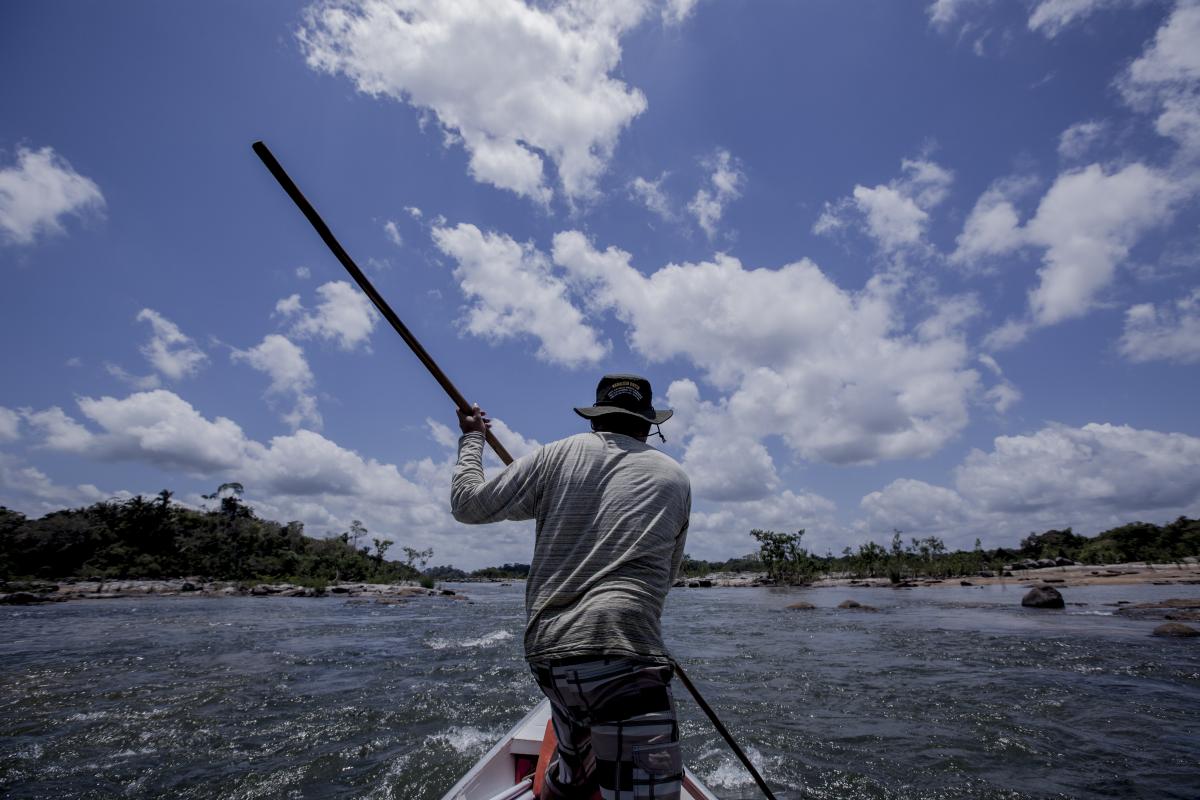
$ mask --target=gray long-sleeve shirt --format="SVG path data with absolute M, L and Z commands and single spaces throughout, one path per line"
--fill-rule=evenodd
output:
M 553 442 L 519 459 L 487 482 L 481 465 L 485 438 L 480 432 L 462 435 L 451 490 L 452 513 L 458 521 L 468 523 L 536 519 L 536 540 L 526 591 L 527 622 L 524 640 L 527 661 L 597 655 L 629 656 L 658 662 L 670 659 L 661 638 L 660 617 L 666 595 L 682 563 L 691 502 L 689 478 L 672 458 L 641 441 L 620 434 L 587 432 Z

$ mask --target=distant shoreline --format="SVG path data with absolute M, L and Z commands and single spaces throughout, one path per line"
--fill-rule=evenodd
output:
M 153 596 L 230 597 L 346 597 L 365 603 L 396 604 L 426 597 L 470 601 L 466 595 L 446 588 L 428 589 L 412 584 L 339 583 L 317 588 L 287 583 L 270 584 L 229 581 L 207 581 L 197 578 L 181 579 L 145 579 L 22 581 L 0 584 L 0 605 L 25 605 L 73 600 L 99 600 Z M 905 579 L 895 583 L 886 578 L 826 577 L 803 585 L 778 585 L 770 583 L 763 572 L 718 573 L 678 580 L 675 587 L 690 591 L 702 588 L 777 588 L 788 589 L 835 588 L 904 589 L 1004 585 L 1021 586 L 1050 585 L 1060 589 L 1089 586 L 1154 585 L 1200 585 L 1200 559 L 1192 557 L 1179 564 L 1153 564 L 1142 562 L 1107 565 L 1075 565 L 1013 570 L 1000 575 Z M 522 579 L 499 581 L 479 581 L 475 583 L 521 583 Z
M 910 588 L 1012 585 L 1024 586 L 1048 584 L 1063 588 L 1102 585 L 1175 584 L 1200 585 L 1200 559 L 1190 557 L 1181 564 L 1153 564 L 1144 562 L 1104 565 L 1084 565 L 1080 564 L 1029 569 L 1017 569 L 1001 574 L 947 577 L 943 578 L 910 578 L 894 583 L 888 578 L 825 577 L 807 584 L 793 585 L 778 585 L 767 582 L 765 573 L 713 573 L 705 576 L 682 579 L 683 588 L 734 588 L 755 587 L 800 588 Z
M 207 581 L 196 578 L 184 579 L 135 579 L 10 582 L 0 586 L 0 605 L 22 605 L 73 600 L 101 600 L 153 596 L 221 597 L 302 597 L 306 598 L 339 597 L 354 598 L 364 603 L 397 604 L 420 598 L 441 598 L 449 600 L 468 600 L 467 596 L 449 589 L 427 589 L 415 584 L 376 584 L 355 582 L 339 583 L 317 588 L 288 583 L 251 583 L 234 581 Z

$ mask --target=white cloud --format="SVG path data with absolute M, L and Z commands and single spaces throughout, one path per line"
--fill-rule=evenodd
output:
M 680 24 L 688 18 L 700 0 L 665 0 L 664 6 L 662 12 L 662 18 L 665 24 L 676 25 Z
M 846 227 L 854 216 L 862 216 L 866 231 L 885 252 L 895 252 L 907 248 L 922 246 L 929 219 L 929 212 L 944 200 L 953 181 L 953 173 L 928 159 L 903 159 L 902 176 L 885 185 L 870 187 L 856 184 L 850 197 L 826 205 L 812 229 L 815 234 L 827 234 Z
M 158 374 L 152 372 L 146 375 L 136 375 L 115 364 L 106 362 L 104 366 L 108 374 L 129 385 L 139 390 L 149 390 L 158 388 L 162 385 Z
M 311 393 L 314 383 L 313 375 L 301 348 L 283 336 L 269 333 L 258 346 L 244 351 L 235 349 L 231 354 L 234 362 L 242 362 L 268 375 L 272 381 L 267 391 L 268 396 L 290 396 L 294 401 L 294 407 L 283 415 L 283 420 L 293 428 L 297 428 L 306 423 L 318 429 L 322 426 L 322 419 L 317 407 L 316 398 Z
M 712 262 L 669 265 L 648 276 L 631 266 L 629 254 L 615 248 L 597 251 L 580 232 L 557 234 L 552 257 L 586 293 L 595 310 L 609 309 L 628 326 L 630 347 L 653 363 L 681 356 L 697 366 L 711 383 L 729 394 L 716 402 L 694 404 L 712 421 L 705 428 L 723 427 L 721 437 L 762 443 L 764 419 L 798 457 L 843 464 L 932 453 L 962 429 L 967 419 L 966 404 L 978 381 L 977 372 L 966 368 L 967 351 L 960 331 L 947 329 L 948 322 L 928 327 L 929 338 L 904 333 L 898 327 L 888 281 L 875 278 L 857 294 L 841 290 L 807 259 L 776 269 L 747 269 L 736 259 L 720 253 Z M 746 463 L 728 466 L 731 473 L 745 467 L 769 490 L 772 483 L 764 449 L 746 448 Z M 695 436 L 697 452 L 729 452 L 731 448 L 714 444 L 704 435 L 684 428 L 688 448 Z M 736 496 L 746 488 L 718 488 L 714 482 L 714 492 Z
M 991 405 L 997 414 L 1004 414 L 1014 405 L 1022 399 L 1022 393 L 1009 381 L 1005 378 L 1002 370 L 994 357 L 986 353 L 979 355 L 978 360 L 997 378 L 997 383 L 985 391 L 983 399 Z
M 956 249 L 950 256 L 951 263 L 966 264 L 975 264 L 986 258 L 1007 254 L 1020 246 L 1025 240 L 1024 232 L 1020 229 L 1018 214 L 1011 201 L 1001 195 L 989 191 L 980 197 L 964 225 L 963 232 L 956 238 Z
M 1148 303 L 1135 305 L 1127 310 L 1124 331 L 1119 344 L 1120 352 L 1131 361 L 1142 362 L 1161 360 L 1183 363 L 1200 363 L 1200 288 L 1173 303 L 1158 307 Z
M 751 528 L 792 532 L 806 530 L 800 545 L 819 555 L 835 545 L 836 526 L 832 520 L 836 504 L 822 496 L 806 492 L 795 493 L 788 489 L 757 500 L 725 503 L 712 510 L 693 509 L 690 521 L 686 551 L 694 557 L 702 559 L 727 559 L 732 554 L 740 555 L 758 551 L 758 544 L 748 535 Z
M 17 151 L 16 165 L 0 169 L 0 241 L 22 245 L 32 244 L 38 237 L 59 234 L 64 230 L 62 220 L 67 215 L 81 215 L 102 210 L 106 202 L 99 188 L 91 179 L 77 173 L 66 160 L 48 146 L 35 151 L 21 147 Z
M 384 230 L 387 237 L 392 243 L 398 247 L 403 246 L 403 239 L 395 222 L 390 220 L 384 224 Z
M 404 209 L 414 220 L 420 221 L 424 214 L 420 208 L 413 206 L 405 206 Z
M 1175 193 L 1170 177 L 1136 162 L 1114 173 L 1107 173 L 1098 165 L 1060 175 L 1040 203 L 1037 213 L 1027 226 L 1030 240 L 1047 248 L 1043 266 L 1039 271 L 1040 285 L 1030 293 L 1030 307 L 1034 321 L 1043 326 L 1084 315 L 1092 307 L 1099 292 L 1111 283 L 1117 266 L 1128 254 L 1129 250 L 1145 232 L 1162 224 L 1168 216 Z
M 717 226 L 727 205 L 734 200 L 740 197 L 746 178 L 737 160 L 733 158 L 729 151 L 721 149 L 702 161 L 702 165 L 709 171 L 709 186 L 699 189 L 688 205 L 689 210 L 710 239 L 715 235 Z
M 1041 0 L 1032 11 L 1028 20 L 1028 26 L 1031 31 L 1040 32 L 1051 39 L 1075 21 L 1084 19 L 1099 10 L 1120 5 L 1137 4 L 1138 0 Z
M 312 69 L 349 76 L 361 93 L 386 96 L 429 112 L 452 138 L 467 149 L 473 178 L 546 204 L 552 195 L 544 173 L 544 159 L 554 162 L 563 192 L 569 199 L 590 198 L 622 131 L 647 105 L 642 93 L 609 76 L 621 60 L 620 36 L 640 21 L 647 7 L 643 0 L 615 0 L 603 3 L 574 0 L 549 7 L 512 0 L 341 0 L 312 6 L 298 35 Z
M 0 406 L 0 442 L 16 441 L 20 436 L 20 416 L 16 411 Z
M 662 185 L 669 173 L 663 172 L 656 181 L 651 181 L 641 177 L 637 177 L 629 183 L 628 187 L 631 196 L 648 210 L 665 220 L 672 221 L 676 218 L 671 203 L 670 199 L 662 188 Z
M 1037 286 L 1030 290 L 1028 318 L 1009 320 L 986 338 L 987 347 L 1002 348 L 1018 343 L 1034 329 L 1086 315 L 1099 301 L 1100 295 L 1113 282 L 1118 267 L 1127 257 L 1130 250 L 1147 232 L 1167 222 L 1182 191 L 1169 174 L 1136 162 L 1111 173 L 1097 163 L 1060 174 L 1041 200 L 1034 216 L 1022 227 L 1008 194 L 1012 187 L 994 186 L 981 196 L 965 225 L 950 261 L 965 264 L 1006 253 L 1025 245 L 1044 250 Z
M 160 373 L 173 380 L 177 380 L 194 375 L 203 365 L 208 358 L 196 345 L 191 338 L 185 335 L 175 324 L 152 309 L 146 308 L 141 310 L 137 316 L 137 320 L 149 322 L 152 329 L 152 339 L 141 348 L 141 352 Z
M 903 478 L 862 498 L 867 527 L 874 531 L 889 531 L 895 526 L 913 535 L 943 534 L 949 547 L 968 547 L 977 535 L 992 546 L 1013 544 L 1031 530 L 1072 526 L 1089 534 L 1136 519 L 1166 519 L 1200 510 L 1200 437 L 1092 423 L 1079 428 L 1051 424 L 1032 434 L 996 437 L 991 452 L 973 450 L 955 472 L 955 490 Z
M 1102 121 L 1090 120 L 1074 124 L 1060 134 L 1058 149 L 1059 157 L 1065 160 L 1076 161 L 1082 159 L 1094 147 L 1107 131 L 1107 123 Z
M 965 12 L 972 6 L 984 6 L 992 0 L 934 0 L 926 7 L 926 12 L 930 19 L 930 24 L 941 30 L 945 30 L 958 21 Z
M 610 352 L 608 343 L 599 341 L 597 332 L 585 322 L 583 315 L 569 301 L 567 284 L 553 274 L 548 259 L 530 245 L 522 245 L 502 234 L 482 232 L 471 224 L 460 224 L 454 228 L 440 227 L 433 228 L 433 238 L 440 250 L 457 261 L 454 276 L 471 303 L 462 326 L 471 334 L 494 341 L 529 335 L 539 340 L 538 358 L 570 366 L 596 363 Z
M 1184 161 L 1200 159 L 1200 51 L 1196 44 L 1200 39 L 1200 3 L 1195 0 L 1180 0 L 1164 25 L 1157 31 L 1154 41 L 1117 82 L 1126 100 L 1135 107 L 1157 109 L 1156 129 L 1161 135 L 1175 140 L 1180 146 L 1180 156 Z M 1196 171 L 1191 164 L 1188 177 L 1195 189 Z
M 21 510 L 28 514 L 43 514 L 67 508 L 78 507 L 105 500 L 114 495 L 127 496 L 128 492 L 104 493 L 92 484 L 82 484 L 72 487 L 56 484 L 46 474 L 36 467 L 25 465 L 16 457 L 0 452 L 0 505 Z
M 308 280 L 311 276 L 311 272 L 309 268 L 305 266 L 299 266 L 295 268 L 294 275 L 301 280 Z
M 58 406 L 26 414 L 26 421 L 43 432 L 42 446 L 52 450 L 111 460 L 142 460 L 170 469 L 179 469 L 191 474 L 206 473 L 232 467 L 244 458 L 245 439 L 240 428 L 229 419 L 221 417 L 212 422 L 205 420 L 188 404 L 172 392 L 161 390 L 137 393 L 121 400 L 111 397 L 77 399 L 82 414 L 101 428 L 101 432 L 95 433 L 68 416 Z
M 361 345 L 369 349 L 369 339 L 380 316 L 367 297 L 347 281 L 333 281 L 316 288 L 321 300 L 315 309 L 310 312 L 305 309 L 298 294 L 294 294 L 277 302 L 274 312 L 285 317 L 296 317 L 289 330 L 292 335 L 301 338 L 319 338 L 335 342 L 342 350 L 351 351 Z

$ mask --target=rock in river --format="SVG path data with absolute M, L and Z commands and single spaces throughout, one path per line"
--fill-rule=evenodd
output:
M 1180 623 L 1171 622 L 1157 626 L 1153 631 L 1153 635 L 1167 637 L 1193 637 L 1200 636 L 1200 631 L 1190 626 Z
M 786 607 L 787 609 L 794 610 L 812 610 L 816 608 L 813 604 L 801 601 L 792 604 Z
M 1048 586 L 1035 586 L 1021 599 L 1022 606 L 1034 608 L 1051 608 L 1060 609 L 1066 607 L 1062 595 L 1055 588 Z
M 865 611 L 875 611 L 879 610 L 871 606 L 862 604 L 854 600 L 848 599 L 839 604 L 838 609 L 851 609 Z

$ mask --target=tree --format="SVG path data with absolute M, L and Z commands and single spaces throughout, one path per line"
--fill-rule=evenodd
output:
M 760 543 L 759 556 L 765 566 L 770 579 L 782 583 L 798 583 L 810 581 L 816 571 L 816 566 L 813 559 L 799 544 L 805 532 L 802 528 L 794 534 L 783 533 L 758 529 L 750 530 L 750 535 Z
M 405 546 L 402 549 L 405 555 L 405 559 L 403 563 L 409 568 L 418 572 L 424 567 L 433 554 L 433 549 L 429 548 L 425 550 L 417 550 L 411 547 Z
M 373 543 L 375 547 L 375 559 L 380 562 L 384 560 L 387 550 L 393 545 L 393 541 L 377 538 L 373 538 Z

